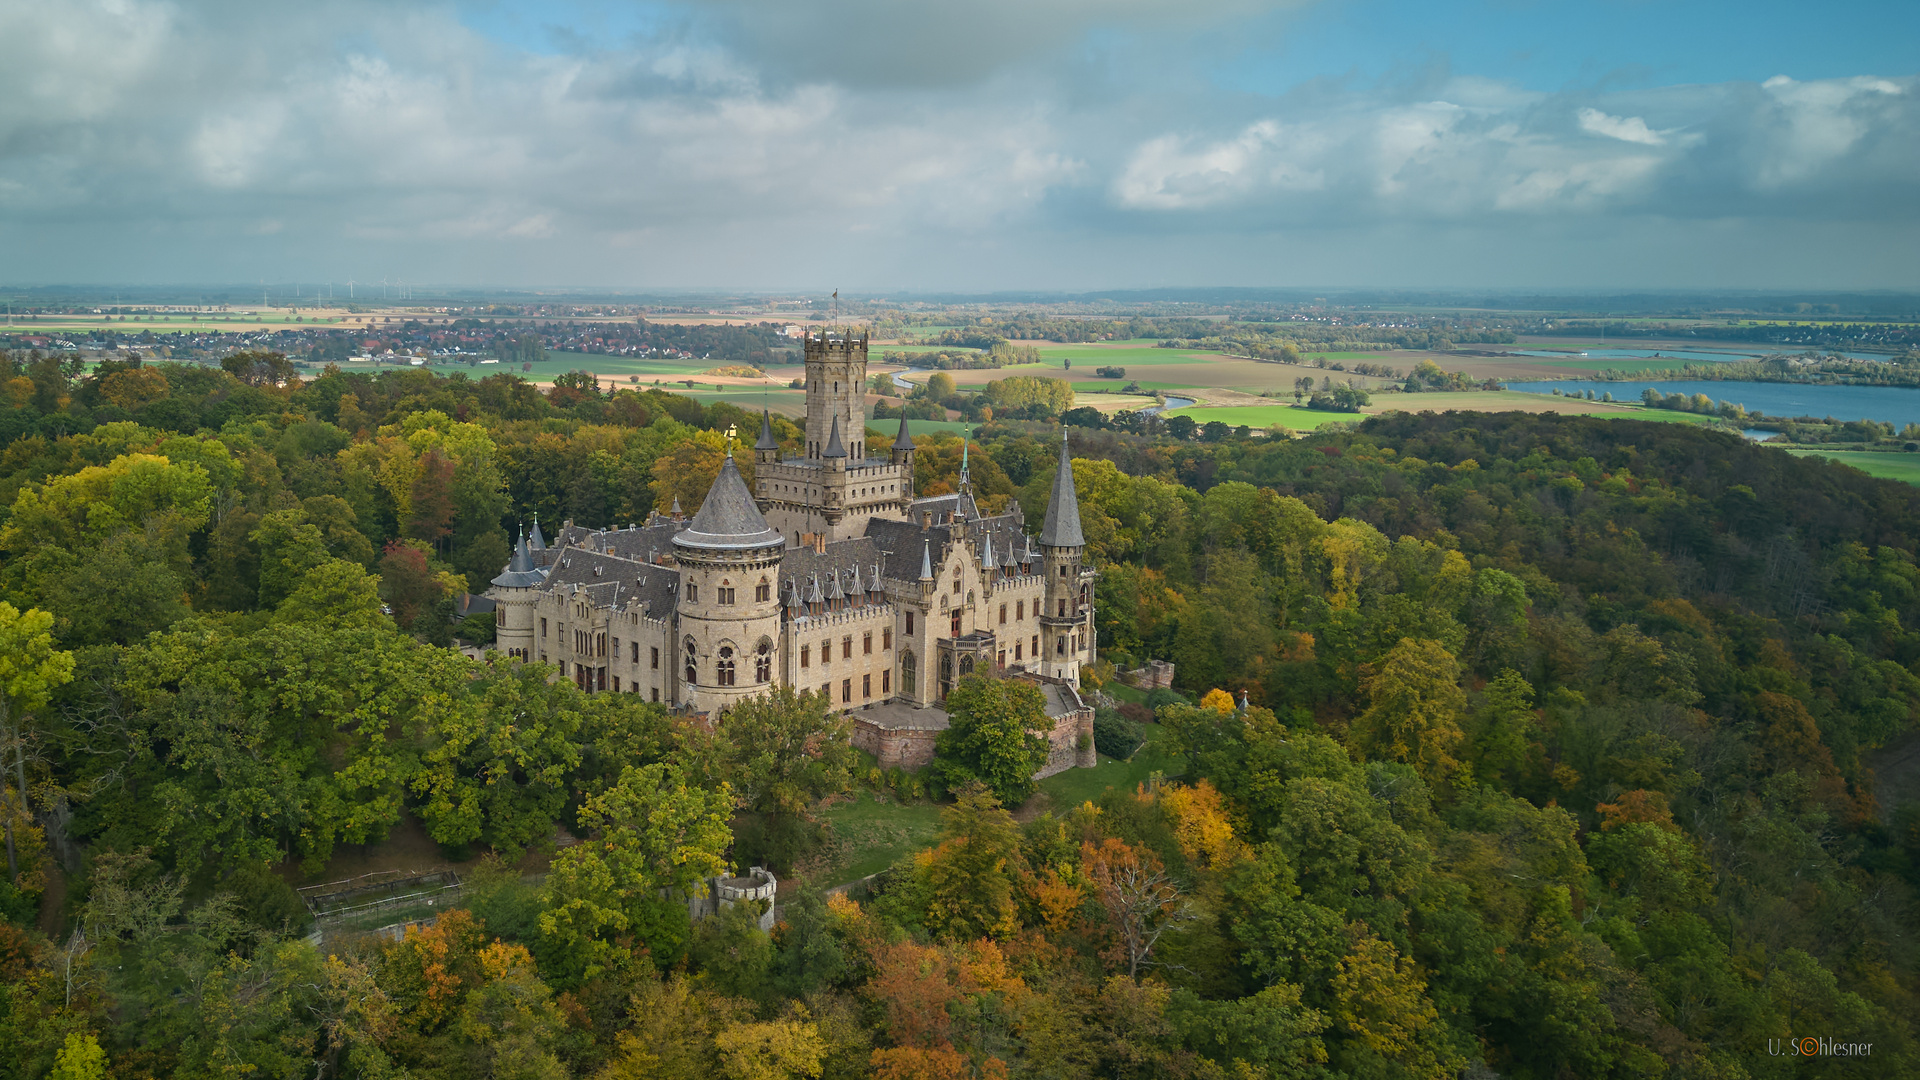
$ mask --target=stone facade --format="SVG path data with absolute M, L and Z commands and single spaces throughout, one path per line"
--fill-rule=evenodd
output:
M 751 492 L 730 456 L 695 516 L 653 513 L 644 523 L 593 529 L 568 521 L 548 546 L 536 522 L 485 595 L 496 604 L 497 648 L 508 657 L 551 664 L 586 691 L 634 693 L 693 713 L 711 713 L 777 683 L 825 694 L 835 708 L 854 714 L 891 709 L 935 711 L 958 679 L 978 669 L 1030 674 L 1072 689 L 1094 654 L 1093 569 L 1086 565 L 1071 467 L 1064 443 L 1050 503 L 1038 537 L 1029 534 L 1019 505 L 993 516 L 980 513 L 964 465 L 956 493 L 915 499 L 912 489 L 913 445 L 904 419 L 885 463 L 866 456 L 863 396 L 867 341 L 849 333 L 808 337 L 808 437 L 804 454 L 786 458 L 764 418 Z M 876 725 L 866 738 L 904 763 L 931 753 L 911 726 L 889 735 Z

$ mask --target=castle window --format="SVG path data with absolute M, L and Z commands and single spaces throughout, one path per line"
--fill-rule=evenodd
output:
M 1062 563 L 1059 568 L 1059 576 L 1066 577 L 1068 572 L 1068 566 Z
M 1067 638 L 1064 634 L 1057 637 L 1056 648 L 1056 654 L 1062 656 L 1066 655 L 1066 648 Z
M 917 670 L 916 659 L 912 651 L 903 651 L 901 659 L 902 685 L 902 692 L 910 695 L 916 693 L 917 687 Z
M 842 680 L 842 704 L 850 704 L 852 692 L 852 684 L 850 678 Z
M 718 597 L 718 603 L 722 605 L 733 605 L 735 598 L 735 589 L 731 587 L 721 587 L 717 589 Z
M 685 594 L 686 601 L 692 602 L 697 601 L 698 590 L 697 583 L 690 582 L 686 585 Z
M 892 635 L 890 627 L 885 627 L 882 633 L 882 647 L 883 651 L 890 651 L 892 647 Z
M 616 637 L 612 639 L 612 645 L 613 655 L 617 657 L 620 650 L 620 640 Z
M 1016 602 L 1016 612 L 1015 617 L 1016 621 L 1021 621 L 1025 619 L 1024 608 L 1024 600 Z
M 955 596 L 959 595 L 962 589 L 962 583 L 960 570 L 957 566 L 954 571 L 954 578 L 952 591 Z
M 756 602 L 767 602 L 770 598 L 771 585 L 763 580 L 756 588 L 755 598 Z
M 1037 660 L 1041 653 L 1039 634 L 1034 634 L 1031 639 L 1031 655 Z
M 1000 649 L 997 654 L 997 667 L 1001 668 L 1005 668 L 1007 664 L 1007 655 L 1005 649 Z
M 735 676 L 734 651 L 731 646 L 722 646 L 719 651 L 719 659 L 717 665 L 717 685 L 728 686 L 735 685 Z
M 998 613 L 998 621 L 1001 625 L 1005 625 L 1008 621 L 1008 605 L 1005 603 L 1000 603 Z
M 1067 617 L 1068 613 L 1067 608 L 1068 602 L 1064 598 L 1057 601 L 1059 617 Z
M 800 653 L 800 668 L 806 668 L 810 667 L 811 645 L 802 645 Z
M 872 652 L 873 638 L 871 631 L 866 631 L 863 637 L 863 655 L 871 655 Z
M 952 613 L 950 619 L 950 636 L 957 637 L 961 635 L 961 614 L 960 610 L 956 609 Z
M 603 632 L 596 635 L 596 656 L 605 657 L 608 655 L 608 635 Z M 617 657 L 617 647 L 614 654 Z
M 660 666 L 660 651 L 658 647 L 650 647 L 650 668 L 653 670 L 658 670 Z
M 544 640 L 548 635 L 548 620 L 544 617 L 540 619 L 540 635 Z
M 689 684 L 696 684 L 698 678 L 697 671 L 696 646 L 693 640 L 688 639 L 685 644 L 686 657 L 685 662 L 685 681 Z
M 863 698 L 871 698 L 872 694 L 871 681 L 871 674 L 863 674 L 862 679 L 862 692 Z
M 639 647 L 637 642 L 630 642 L 630 662 L 637 664 L 639 659 L 638 651 Z
M 910 610 L 906 612 L 906 621 L 905 625 L 906 633 L 910 638 L 914 633 L 914 621 L 915 613 Z
M 824 639 L 821 644 L 821 656 L 823 664 L 831 663 L 832 655 L 832 644 L 830 639 Z
M 613 683 L 613 690 L 616 692 L 620 692 L 621 688 L 621 678 L 616 674 L 612 679 Z
M 842 638 L 841 656 L 846 659 L 851 659 L 852 653 L 853 640 L 851 635 L 847 635 Z
M 755 671 L 756 682 L 765 684 L 772 679 L 772 642 L 762 640 L 756 652 Z
M 883 669 L 881 673 L 882 679 L 882 686 L 881 691 L 883 695 L 887 695 L 891 693 L 891 669 Z
M 660 699 L 658 687 L 652 687 L 650 690 L 651 701 L 657 703 Z
M 1014 658 L 1015 662 L 1020 662 L 1023 658 L 1023 643 L 1016 642 L 1014 648 Z

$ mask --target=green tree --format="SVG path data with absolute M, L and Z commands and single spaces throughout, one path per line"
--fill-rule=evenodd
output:
M 945 700 L 951 723 L 937 738 L 933 768 L 946 787 L 956 790 L 972 779 L 987 785 L 1003 805 L 1019 805 L 1034 792 L 1034 775 L 1048 762 L 1049 742 L 1043 733 L 1051 729 L 1041 688 L 1025 681 L 973 675 L 963 678 Z
M 1438 784 L 1455 774 L 1460 768 L 1455 753 L 1464 736 L 1460 726 L 1466 705 L 1465 696 L 1458 684 L 1458 665 L 1453 656 L 1437 641 L 1403 638 L 1378 662 L 1364 683 L 1370 706 L 1354 723 L 1355 747 L 1367 756 L 1411 763 L 1429 783 Z
M 392 622 L 381 612 L 382 602 L 379 594 L 380 578 L 370 574 L 360 564 L 342 559 L 328 559 L 307 572 L 274 613 L 274 622 L 344 629 L 390 626 Z
M 67 1035 L 63 1049 L 58 1053 L 52 1072 L 48 1074 L 48 1080 L 107 1080 L 108 1058 L 93 1034 L 73 1032 Z
M 420 766 L 409 785 L 422 800 L 419 810 L 431 837 L 452 846 L 480 839 L 512 860 L 526 847 L 549 839 L 571 792 L 571 781 L 582 759 L 580 736 L 584 721 L 579 690 L 569 680 L 548 680 L 549 669 L 540 665 L 498 664 L 488 665 L 464 693 L 429 705 L 418 712 Z
M 766 856 L 783 867 L 806 846 L 802 831 L 819 800 L 845 792 L 851 784 L 853 759 L 849 721 L 820 694 L 776 684 L 770 691 L 744 700 L 726 710 L 709 735 L 701 739 L 697 751 L 711 780 L 726 784 L 733 791 L 741 809 L 759 817 L 762 834 L 753 857 Z
M 658 764 L 625 768 L 611 787 L 586 799 L 579 813 L 580 830 L 590 837 L 555 856 L 545 886 L 540 929 L 578 968 L 579 978 L 624 966 L 634 946 L 644 945 L 656 963 L 669 964 L 686 948 L 687 916 L 683 901 L 661 898 L 659 890 L 682 890 L 724 869 L 732 795 L 724 785 L 712 791 L 690 786 L 680 768 Z
M 1511 786 L 1527 765 L 1534 736 L 1535 716 L 1532 708 L 1533 688 L 1517 671 L 1506 669 L 1483 690 L 1481 701 L 1473 716 L 1475 731 L 1473 750 L 1477 777 L 1491 783 Z
M 924 859 L 919 872 L 925 877 L 927 904 L 925 922 L 931 930 L 960 941 L 1009 937 L 1020 928 L 1013 886 L 1023 866 L 1018 825 L 988 787 L 973 781 L 957 792 L 956 804 L 943 810 L 941 841 Z
M 0 804 L 0 816 L 4 816 L 9 884 L 17 884 L 19 877 L 15 831 L 15 818 L 26 819 L 29 809 L 26 763 L 36 740 L 29 727 L 34 713 L 46 705 L 54 689 L 72 680 L 75 665 L 73 653 L 53 648 L 53 615 L 35 608 L 23 612 L 0 600 Z

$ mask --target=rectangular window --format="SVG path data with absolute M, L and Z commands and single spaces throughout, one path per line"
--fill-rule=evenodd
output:
M 1005 649 L 1000 649 L 997 654 L 997 667 L 1004 668 L 1007 664 L 1007 655 Z
M 608 635 L 604 633 L 597 634 L 596 647 L 596 655 L 600 657 L 606 657 L 608 654 Z M 616 644 L 614 655 L 617 657 L 617 646 Z
M 1014 659 L 1017 663 L 1023 659 L 1023 643 L 1016 642 L 1014 648 Z
M 843 637 L 841 645 L 841 656 L 845 659 L 850 660 L 853 654 L 853 639 L 850 634 Z
M 910 638 L 914 633 L 914 621 L 915 613 L 910 610 L 906 613 L 906 633 Z
M 770 598 L 770 584 L 763 582 L 757 586 L 755 598 L 757 602 L 767 602 Z
M 621 688 L 621 681 L 620 676 L 616 675 L 612 677 L 613 689 L 616 692 L 620 692 Z
M 1004 603 L 999 605 L 998 616 L 998 620 L 999 624 L 1004 625 L 1008 622 L 1008 605 Z
M 799 667 L 806 668 L 810 666 L 811 646 L 807 645 L 801 645 Z
M 597 682 L 597 689 L 603 691 L 607 689 L 608 675 L 608 670 L 604 667 L 596 668 L 597 672 L 596 680 Z
M 891 693 L 891 668 L 882 671 L 882 694 L 886 695 Z
M 650 700 L 657 703 L 660 699 L 659 691 L 658 687 L 652 687 L 650 690 Z
M 851 700 L 851 694 L 852 680 L 849 678 L 842 681 L 842 700 L 843 704 L 850 704 Z
M 660 651 L 658 647 L 650 647 L 650 667 L 654 670 L 658 670 L 660 665 Z
M 956 637 L 960 636 L 962 620 L 960 610 L 957 609 L 952 612 L 950 619 L 950 626 L 951 636 Z
M 831 663 L 832 654 L 832 645 L 830 639 L 821 641 L 821 656 L 823 664 Z
M 832 700 L 832 689 L 830 683 L 823 683 L 820 688 L 820 693 L 823 700 L 830 705 Z
M 540 635 L 544 640 L 548 635 L 548 620 L 544 617 L 540 619 Z
M 1040 654 L 1039 635 L 1036 634 L 1031 637 L 1031 654 L 1037 659 Z
M 686 597 L 687 601 L 692 602 L 697 600 L 697 583 L 689 582 L 686 586 Z
M 638 652 L 638 642 L 630 642 L 630 662 L 637 664 L 639 659 Z
M 866 631 L 863 636 L 863 655 L 871 655 L 872 652 L 873 638 L 871 631 Z
M 1066 655 L 1066 645 L 1067 639 L 1065 635 L 1061 635 L 1057 637 L 1056 648 L 1056 654 L 1062 656 Z
M 1016 621 L 1023 621 L 1025 617 L 1024 612 L 1024 600 L 1016 602 Z
M 871 680 L 871 674 L 863 674 L 862 679 L 862 690 L 863 698 L 870 698 L 872 695 Z
M 723 605 L 732 605 L 734 602 L 735 589 L 731 587 L 722 587 L 718 589 L 718 602 Z
M 620 640 L 616 637 L 612 639 L 613 655 L 617 658 L 620 651 Z
M 882 639 L 882 647 L 883 651 L 890 651 L 892 647 L 892 635 L 890 627 L 883 628 Z

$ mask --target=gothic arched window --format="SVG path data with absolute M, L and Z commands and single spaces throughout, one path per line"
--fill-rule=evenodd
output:
M 901 658 L 901 677 L 902 693 L 910 695 L 917 693 L 917 665 L 914 653 L 910 651 L 904 651 Z
M 773 646 L 769 640 L 763 639 L 756 650 L 755 669 L 756 682 L 764 684 L 771 681 L 773 663 L 772 656 Z
M 685 641 L 685 681 L 689 684 L 696 684 L 698 680 L 696 643 L 690 638 Z
M 732 646 L 722 645 L 718 652 L 719 658 L 717 662 L 717 685 L 730 686 L 735 685 L 735 673 L 734 650 Z
M 972 673 L 974 669 L 974 657 L 969 655 L 961 658 L 959 664 L 959 674 L 963 677 Z

